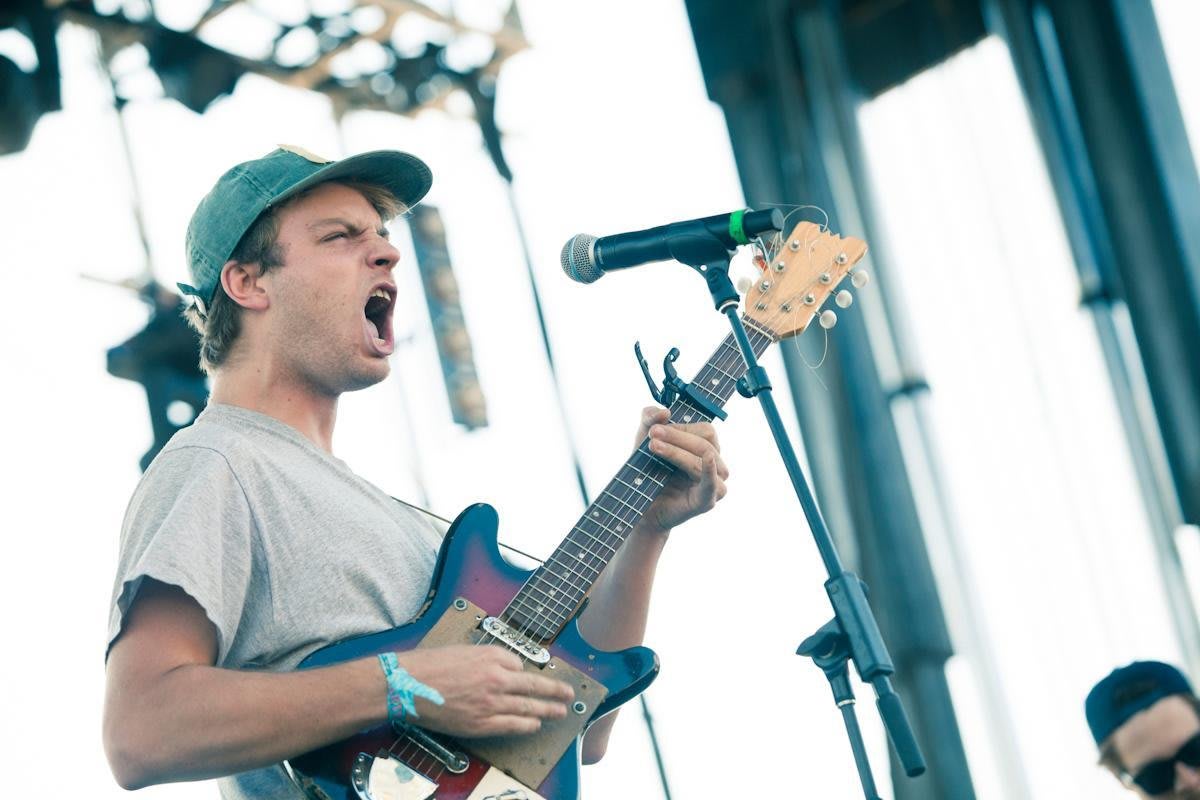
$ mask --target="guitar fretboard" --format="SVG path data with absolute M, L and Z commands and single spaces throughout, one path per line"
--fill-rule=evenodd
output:
M 549 643 L 576 613 L 590 590 L 674 472 L 675 466 L 651 453 L 647 439 L 642 441 L 611 481 L 586 510 L 559 546 L 535 572 L 510 603 L 502 615 L 505 622 L 541 643 Z M 695 376 L 691 384 L 719 409 L 732 395 L 747 367 L 731 332 Z M 669 408 L 671 423 L 682 424 L 711 420 L 712 416 L 681 395 Z M 742 317 L 755 356 L 760 356 L 775 339 L 751 321 Z

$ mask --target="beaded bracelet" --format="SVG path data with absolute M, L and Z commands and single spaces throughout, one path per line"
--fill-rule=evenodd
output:
M 389 652 L 378 655 L 388 686 L 387 701 L 389 722 L 394 725 L 404 724 L 407 717 L 417 718 L 419 716 L 416 710 L 414 701 L 416 697 L 421 697 L 437 705 L 442 705 L 445 701 L 437 690 L 422 683 L 413 677 L 400 666 L 395 653 Z

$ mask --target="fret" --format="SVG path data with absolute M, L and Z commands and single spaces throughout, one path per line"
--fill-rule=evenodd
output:
M 587 543 L 576 541 L 569 536 L 566 542 L 570 542 L 571 547 L 576 549 L 581 554 L 576 557 L 582 561 L 589 556 L 601 562 L 600 570 L 604 569 L 604 565 L 609 562 L 593 549 L 587 546 Z
M 701 409 L 691 404 L 685 398 L 680 398 L 672 405 L 671 412 L 671 421 L 677 423 L 693 423 L 699 421 L 710 422 L 712 418 L 707 411 Z
M 588 537 L 592 542 L 601 546 L 615 553 L 617 548 L 614 547 L 603 540 L 598 538 L 577 526 L 571 530 L 573 532 L 578 531 Z M 604 557 L 599 553 L 593 551 L 581 544 L 579 546 L 584 548 L 594 555 L 599 558 Z
M 616 540 L 615 544 L 610 543 L 603 538 L 592 533 L 581 527 L 583 522 L 578 523 L 571 531 L 578 531 L 582 533 L 594 542 L 599 544 L 611 551 L 607 557 L 610 558 L 624 541 L 620 531 L 616 530 L 611 530 L 600 524 L 593 521 L 595 525 Z M 569 533 L 567 541 L 571 540 Z
M 573 569 L 569 564 L 564 561 L 565 554 L 560 554 L 559 550 L 548 559 L 548 563 L 554 563 L 588 583 L 594 581 L 595 577 L 598 577 L 599 571 L 591 568 L 596 575 L 590 577 Z M 577 563 L 579 559 L 574 559 Z
M 696 389 L 702 392 L 710 398 L 718 403 L 722 402 L 723 399 L 719 393 L 713 391 L 709 388 L 705 386 L 699 380 L 692 383 Z
M 586 590 L 587 584 L 577 585 L 570 578 L 579 575 L 568 569 L 563 572 L 555 570 L 552 565 L 557 568 L 558 564 L 555 560 L 558 550 L 556 550 L 539 569 L 543 580 L 553 580 L 558 584 L 554 587 L 559 591 L 574 592 Z
M 720 373 L 735 384 L 740 377 L 739 375 L 735 375 L 726 371 L 715 365 L 709 365 L 713 370 Z
M 614 478 L 614 481 L 620 483 L 639 496 L 651 502 L 653 498 L 637 489 L 634 485 L 626 482 L 619 477 Z
M 531 587 L 530 591 L 535 592 L 542 595 L 538 606 L 553 605 L 560 606 L 562 610 L 569 610 L 568 605 L 561 600 L 557 595 L 551 595 L 544 589 L 540 587 Z M 525 598 L 522 602 L 529 602 L 530 598 Z
M 656 456 L 648 452 L 643 451 L 639 451 L 647 458 L 669 471 L 673 471 L 674 467 L 668 462 L 661 460 Z
M 585 579 L 582 584 L 576 584 L 573 578 L 582 578 L 583 576 L 569 569 L 562 572 L 551 570 L 548 565 L 553 562 L 548 560 L 546 565 L 543 565 L 544 572 L 543 577 L 547 574 L 552 575 L 558 582 L 558 589 L 566 593 L 571 600 L 575 601 L 585 595 L 590 586 L 590 582 Z M 564 569 L 559 565 L 555 564 L 560 569 Z
M 528 608 L 530 602 L 526 599 L 517 597 L 510 605 L 510 609 L 515 609 L 526 622 L 518 622 L 513 619 L 505 619 L 506 624 L 514 627 L 525 628 L 531 623 L 538 624 L 537 621 L 544 618 L 546 622 L 550 622 L 551 618 L 544 614 Z
M 637 507 L 606 493 L 606 494 L 634 511 L 635 514 L 639 516 L 644 512 L 644 509 L 637 508 Z M 616 517 L 616 514 L 605 508 L 612 516 Z M 648 507 L 649 503 L 646 504 Z
M 593 510 L 590 518 L 598 524 L 604 525 L 602 513 L 621 523 L 628 522 L 618 513 L 623 509 L 610 507 L 609 502 L 614 500 L 632 509 L 635 515 L 642 514 L 642 510 L 632 506 L 612 494 L 606 489 L 593 504 Z
M 638 478 L 645 480 L 649 480 L 659 488 L 663 487 L 664 483 L 655 478 L 652 474 L 645 470 L 636 468 L 629 464 L 626 465 L 634 472 L 636 476 L 634 479 L 636 485 Z M 637 453 L 641 454 L 640 449 Z
M 619 534 L 616 530 L 607 526 L 596 517 L 592 517 L 586 520 L 588 522 L 599 527 L 606 532 L 615 536 L 623 541 L 624 537 Z M 618 520 L 623 524 L 628 524 L 623 520 Z

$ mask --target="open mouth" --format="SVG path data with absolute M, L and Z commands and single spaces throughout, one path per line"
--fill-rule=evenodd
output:
M 368 335 L 372 338 L 375 349 L 385 355 L 390 353 L 392 344 L 391 316 L 395 298 L 395 289 L 388 286 L 379 286 L 374 289 L 369 296 L 364 306 L 364 314 Z

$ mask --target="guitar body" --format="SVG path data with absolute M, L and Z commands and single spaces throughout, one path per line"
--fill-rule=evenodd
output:
M 449 529 L 439 553 L 426 606 L 413 622 L 396 628 L 339 642 L 314 652 L 299 665 L 303 668 L 325 666 L 391 651 L 398 652 L 449 643 L 443 633 L 448 623 L 466 617 L 467 625 L 455 624 L 457 629 L 478 631 L 478 614 L 499 616 L 533 573 L 506 562 L 497 545 L 498 514 L 489 506 L 479 503 L 464 510 Z M 292 769 L 317 784 L 332 800 L 358 800 L 361 796 L 352 786 L 351 775 L 360 752 L 370 755 L 389 751 L 415 772 L 437 784 L 436 800 L 469 800 L 493 764 L 477 754 L 472 741 L 435 735 L 438 741 L 467 756 L 469 764 L 458 774 L 442 768 L 428 752 L 384 725 L 290 760 Z M 568 672 L 585 676 L 584 689 L 603 692 L 603 699 L 583 712 L 568 712 L 583 728 L 643 691 L 658 674 L 657 656 L 645 646 L 607 653 L 591 647 L 581 636 L 573 619 L 548 646 L 555 669 L 526 660 L 525 669 L 556 678 L 565 679 Z M 547 800 L 572 800 L 579 796 L 580 735 L 574 735 L 563 752 L 550 755 L 549 773 L 537 786 L 528 786 Z M 546 731 L 526 737 L 508 737 L 532 748 Z M 506 795 L 488 790 L 479 797 L 498 797 Z M 500 744 L 485 739 L 493 753 Z M 418 757 L 404 758 L 406 750 Z M 498 765 L 501 771 L 511 771 L 504 765 Z

